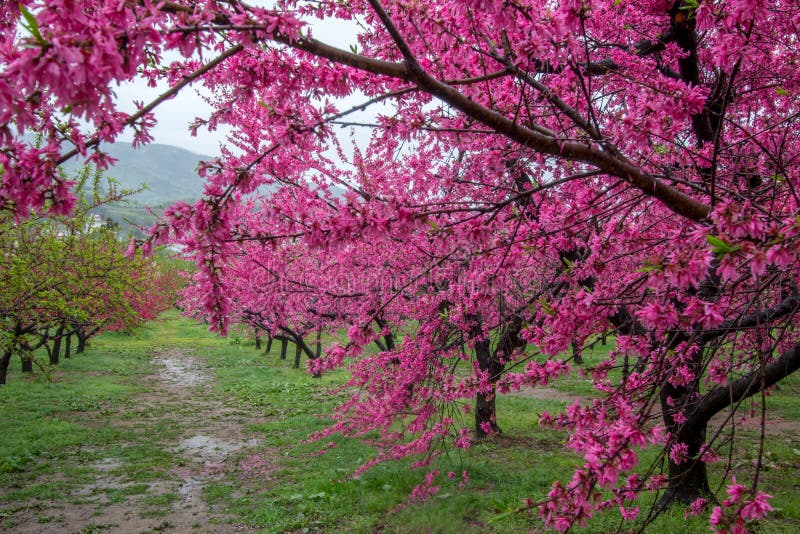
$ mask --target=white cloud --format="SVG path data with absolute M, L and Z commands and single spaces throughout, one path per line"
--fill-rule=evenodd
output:
M 219 144 L 224 143 L 227 130 L 211 132 L 201 129 L 196 137 L 192 137 L 188 130 L 189 124 L 194 122 L 196 117 L 208 117 L 212 108 L 201 98 L 193 88 L 186 88 L 169 101 L 165 102 L 153 111 L 158 124 L 151 130 L 155 143 L 179 146 L 196 153 L 215 156 L 219 154 Z M 150 88 L 143 79 L 136 79 L 118 86 L 115 90 L 120 108 L 126 112 L 131 113 L 137 111 L 133 101 L 150 102 L 168 89 L 167 84 L 161 84 L 155 88 Z M 120 140 L 131 141 L 133 132 L 129 129 L 120 136 Z

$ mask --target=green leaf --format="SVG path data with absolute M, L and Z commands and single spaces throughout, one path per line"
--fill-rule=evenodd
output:
M 781 96 L 789 96 L 789 91 L 782 87 L 776 87 L 775 90 L 776 93 Z
M 711 235 L 707 235 L 707 242 L 713 247 L 721 249 L 725 249 L 730 246 L 726 242 L 719 238 L 715 236 Z
M 651 272 L 657 272 L 662 270 L 661 265 L 653 264 L 647 264 L 642 267 L 636 270 L 636 272 L 642 273 Z
M 47 44 L 47 42 L 42 35 L 39 29 L 38 21 L 36 19 L 21 2 L 18 6 L 21 14 L 25 21 L 20 24 L 35 38 L 39 45 L 43 46 Z
M 726 242 L 718 237 L 711 235 L 707 235 L 707 240 L 708 244 L 712 246 L 712 252 L 719 256 L 725 256 L 723 255 L 734 253 L 741 249 L 741 246 L 737 245 L 731 245 Z
M 684 5 L 679 8 L 681 10 L 686 12 L 688 19 L 692 20 L 695 16 L 696 11 L 699 7 L 700 3 L 700 0 L 684 0 Z

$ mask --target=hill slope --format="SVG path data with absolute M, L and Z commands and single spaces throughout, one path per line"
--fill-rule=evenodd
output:
M 118 142 L 102 148 L 118 161 L 108 170 L 108 175 L 118 181 L 123 189 L 137 189 L 144 185 L 148 188 L 136 194 L 130 201 L 136 204 L 149 205 L 153 207 L 167 205 L 174 201 L 197 199 L 202 195 L 203 183 L 196 170 L 200 161 L 211 158 L 174 146 L 158 144 L 151 144 L 134 150 L 131 143 Z M 83 166 L 83 160 L 71 160 L 63 166 L 67 174 L 72 174 Z
M 179 200 L 191 201 L 202 197 L 203 181 L 197 174 L 199 162 L 212 157 L 197 154 L 179 147 L 160 144 L 151 144 L 135 149 L 127 142 L 117 142 L 110 145 L 104 145 L 102 149 L 118 161 L 107 172 L 108 176 L 119 182 L 121 189 L 133 190 L 143 189 L 129 198 L 125 202 L 100 206 L 94 211 L 104 218 L 118 224 L 121 236 L 131 233 L 139 239 L 144 236 L 138 227 L 148 227 L 154 223 L 158 214 L 167 206 Z M 74 176 L 85 164 L 85 160 L 75 158 L 64 164 L 63 168 L 67 176 Z M 146 207 L 152 207 L 152 213 Z

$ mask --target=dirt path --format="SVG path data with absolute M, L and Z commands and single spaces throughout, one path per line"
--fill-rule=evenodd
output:
M 15 533 L 75 533 L 90 534 L 104 531 L 125 533 L 166 532 L 226 533 L 251 531 L 247 526 L 226 523 L 222 511 L 212 508 L 203 496 L 207 486 L 237 471 L 237 463 L 247 451 L 258 447 L 259 440 L 245 432 L 245 425 L 259 421 L 247 418 L 214 395 L 211 377 L 201 358 L 181 348 L 158 351 L 152 359 L 158 373 L 144 378 L 148 392 L 136 398 L 134 405 L 111 415 L 83 422 L 96 427 L 110 425 L 132 431 L 136 439 L 122 447 L 155 447 L 165 459 L 165 466 L 155 478 L 151 473 L 136 474 L 127 469 L 122 458 L 107 457 L 90 465 L 94 473 L 93 481 L 74 490 L 72 503 L 40 504 L 12 529 Z

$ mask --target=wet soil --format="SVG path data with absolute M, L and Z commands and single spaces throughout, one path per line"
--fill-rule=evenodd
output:
M 185 349 L 162 350 L 152 359 L 157 373 L 144 379 L 149 391 L 136 399 L 134 409 L 89 421 L 81 421 L 93 427 L 112 425 L 134 431 L 137 440 L 124 446 L 154 445 L 172 456 L 171 466 L 157 476 L 133 480 L 120 458 L 104 458 L 90 465 L 94 480 L 73 490 L 67 502 L 41 502 L 15 513 L 15 525 L 8 531 L 20 533 L 78 533 L 85 534 L 102 532 L 129 533 L 162 532 L 223 533 L 252 531 L 248 526 L 227 523 L 223 510 L 214 509 L 204 498 L 205 487 L 232 475 L 247 478 L 254 476 L 267 477 L 272 468 L 258 451 L 259 439 L 245 431 L 247 425 L 258 421 L 226 404 L 212 392 L 210 374 L 202 359 Z

